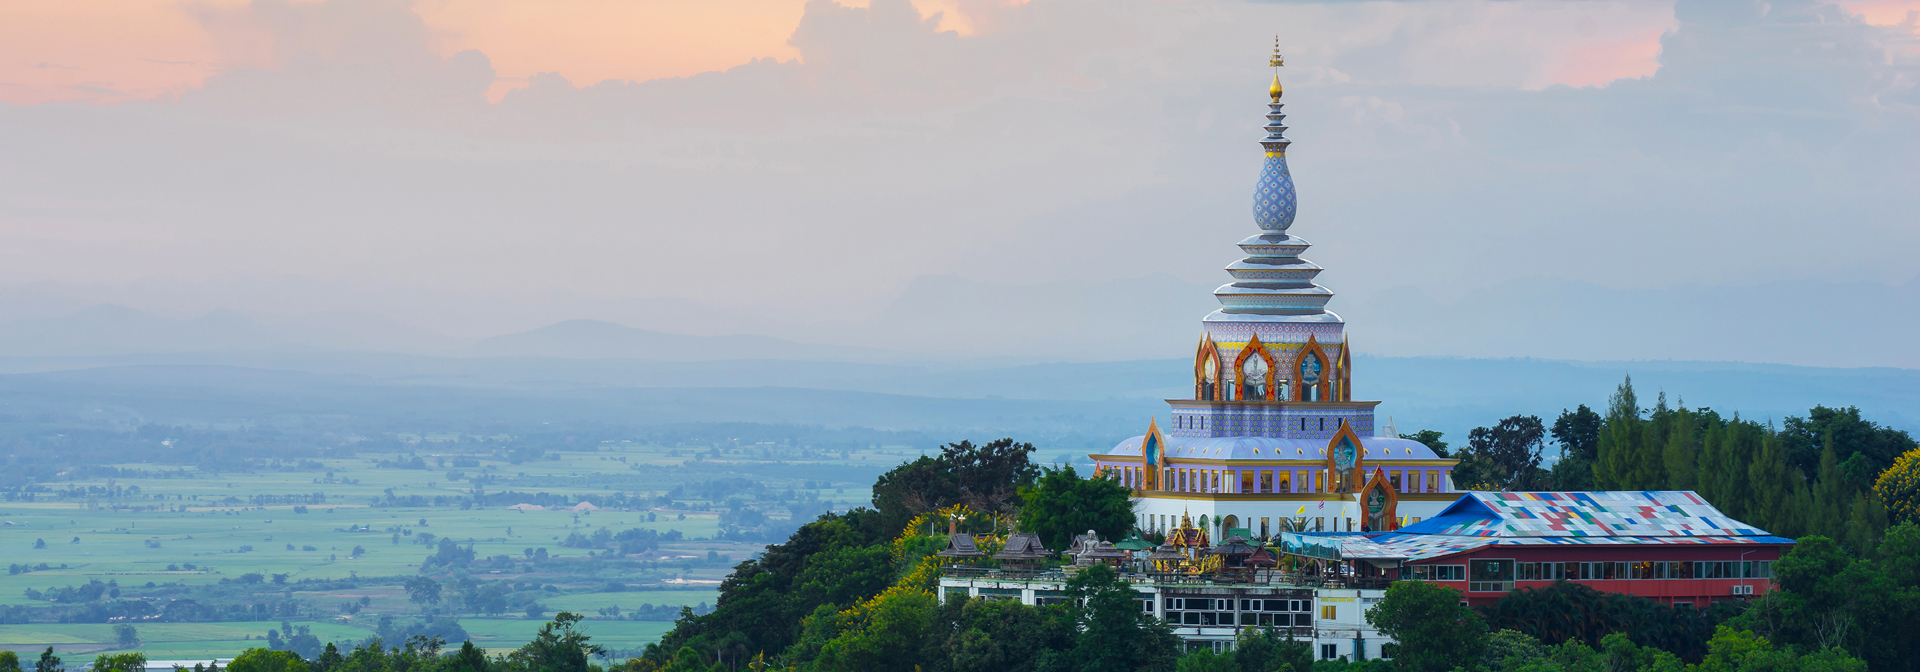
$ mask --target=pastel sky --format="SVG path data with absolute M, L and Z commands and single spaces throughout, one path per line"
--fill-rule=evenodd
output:
M 437 333 L 473 338 L 582 317 L 685 333 L 758 333 L 800 340 L 951 352 L 1115 358 L 1180 356 L 1246 231 L 1271 43 L 1282 42 L 1303 235 L 1358 343 L 1380 354 L 1721 359 L 1831 365 L 1920 367 L 1920 354 L 1890 334 L 1920 326 L 1920 91 L 1920 0 L 1422 0 L 1399 2 L 984 0 L 282 0 L 0 2 L 0 313 L 0 324 L 107 302 L 183 319 L 219 309 L 262 315 L 354 312 Z

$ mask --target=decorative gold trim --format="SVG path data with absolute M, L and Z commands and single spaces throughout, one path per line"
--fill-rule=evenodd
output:
M 1157 418 L 1150 419 L 1150 424 L 1146 434 L 1142 437 L 1140 464 L 1145 476 L 1144 488 L 1148 490 L 1160 490 L 1160 472 L 1166 465 L 1166 442 L 1164 436 L 1157 426 Z M 1147 450 L 1149 446 L 1153 446 L 1155 459 L 1150 464 L 1147 459 Z
M 1304 460 L 1240 459 L 1206 458 L 1175 458 L 1163 454 L 1161 466 L 1176 462 L 1184 465 L 1266 467 L 1298 467 L 1314 469 L 1326 469 L 1326 462 L 1320 459 Z M 1367 464 L 1379 466 L 1430 468 L 1450 468 L 1458 465 L 1459 460 L 1447 458 L 1428 460 L 1392 460 L 1384 459 L 1370 460 Z M 1094 461 L 1106 461 L 1145 466 L 1144 459 L 1140 456 L 1095 453 L 1086 456 Z
M 1343 419 L 1324 450 L 1325 456 L 1324 464 L 1331 480 L 1337 472 L 1334 449 L 1344 436 L 1351 440 L 1356 449 L 1352 471 L 1348 475 L 1346 484 L 1330 484 L 1329 489 L 1336 492 L 1350 492 L 1356 490 L 1359 484 L 1353 482 L 1365 475 L 1366 452 L 1362 449 L 1364 445 L 1349 423 Z
M 1277 366 L 1275 359 L 1266 351 L 1257 334 L 1253 334 L 1236 357 L 1233 369 L 1236 381 L 1234 399 L 1245 401 L 1242 397 L 1244 390 L 1243 376 L 1245 363 L 1253 354 L 1258 353 L 1267 367 L 1263 382 L 1263 399 L 1258 401 L 1272 401 L 1276 399 L 1273 387 Z
M 1137 498 L 1152 499 L 1214 501 L 1337 501 L 1354 501 L 1351 494 L 1325 493 L 1195 493 L 1171 491 L 1136 491 L 1133 496 Z M 1469 494 L 1465 492 L 1448 492 L 1444 493 L 1406 493 L 1399 496 L 1402 502 L 1451 502 Z
M 1361 514 L 1363 521 L 1367 519 L 1366 503 L 1369 493 L 1376 489 L 1386 492 L 1387 501 L 1381 516 L 1386 524 L 1386 529 L 1373 531 L 1391 531 L 1398 528 L 1397 515 L 1398 492 L 1392 488 L 1386 479 L 1384 469 L 1377 467 L 1374 474 L 1357 492 L 1355 501 L 1361 505 Z

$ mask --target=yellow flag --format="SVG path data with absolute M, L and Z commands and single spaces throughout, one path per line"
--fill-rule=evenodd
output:
M 1306 511 L 1306 508 L 1303 504 L 1296 513 L 1296 515 L 1304 515 Z

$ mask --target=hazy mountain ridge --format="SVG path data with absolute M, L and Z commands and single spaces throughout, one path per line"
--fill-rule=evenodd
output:
M 1076 436 L 1096 444 L 1138 434 L 1167 411 L 1163 399 L 1189 395 L 1189 364 L 1182 359 L 935 368 L 921 366 L 770 360 L 667 362 L 549 358 L 468 358 L 349 354 L 202 354 L 85 358 L 0 358 L 0 397 L 0 413 L 20 418 L 42 414 L 121 423 L 266 424 L 320 417 L 358 417 L 405 432 L 433 426 L 555 421 L 654 424 L 685 422 L 783 423 L 965 434 Z M 1524 359 L 1386 358 L 1356 357 L 1355 397 L 1382 402 L 1377 415 L 1403 433 L 1430 427 L 1461 441 L 1468 430 L 1517 413 L 1550 418 L 1581 403 L 1598 409 L 1627 374 L 1650 406 L 1663 390 L 1670 401 L 1775 422 L 1818 405 L 1859 406 L 1870 420 L 1920 432 L 1920 371 L 1897 369 L 1829 369 L 1716 362 L 1572 362 Z
M 85 304 L 48 289 L 0 289 L 0 326 L 0 356 L 85 356 L 232 351 L 409 353 L 461 357 L 547 357 L 665 361 L 768 359 L 969 366 L 983 363 L 1094 362 L 1182 357 L 1192 349 L 1201 325 L 1197 320 L 1218 306 L 1209 292 L 1218 283 L 1153 274 L 1129 278 L 1033 284 L 989 283 L 950 275 L 923 277 L 866 319 L 842 324 L 805 324 L 781 310 L 743 310 L 679 299 L 567 305 L 577 319 L 547 322 L 536 328 L 458 336 L 418 325 L 451 324 L 446 305 L 434 311 L 387 305 L 377 312 L 331 309 L 301 314 L 218 308 L 198 313 L 160 312 L 108 304 Z M 1920 349 L 1911 348 L 1909 334 L 1920 333 L 1920 276 L 1899 284 L 1787 280 L 1750 285 L 1624 289 L 1546 278 L 1506 282 L 1442 298 L 1425 288 L 1405 287 L 1367 295 L 1342 294 L 1339 263 L 1329 262 L 1321 281 L 1337 293 L 1330 307 L 1344 317 L 1358 353 L 1387 356 L 1531 357 L 1587 361 L 1663 359 L 1786 363 L 1820 367 L 1891 366 L 1920 369 Z M 459 308 L 466 313 L 511 312 L 513 306 L 476 303 Z

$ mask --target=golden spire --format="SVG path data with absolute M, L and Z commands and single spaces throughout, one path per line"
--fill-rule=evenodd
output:
M 1283 59 L 1280 53 L 1278 36 L 1276 36 L 1274 50 L 1269 65 L 1275 69 L 1273 80 L 1269 91 L 1271 100 L 1275 102 L 1279 101 L 1282 95 L 1283 90 L 1278 75 L 1278 69 L 1284 65 Z

